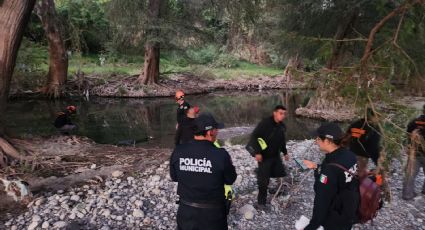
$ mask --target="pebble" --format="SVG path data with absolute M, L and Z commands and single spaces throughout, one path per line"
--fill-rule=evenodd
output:
M 55 223 L 54 223 L 53 227 L 56 228 L 63 228 L 67 226 L 67 222 L 63 221 L 59 221 Z

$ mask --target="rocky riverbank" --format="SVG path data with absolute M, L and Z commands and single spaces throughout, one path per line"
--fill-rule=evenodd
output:
M 11 216 L 0 228 L 1 229 L 137 229 L 175 229 L 177 204 L 176 183 L 170 181 L 168 173 L 168 161 L 151 166 L 130 175 L 116 171 L 101 184 L 87 184 L 64 191 L 47 192 L 40 194 L 29 206 L 28 211 L 18 216 Z M 234 187 L 237 192 L 237 197 L 232 206 L 228 221 L 230 229 L 294 229 L 294 222 L 302 215 L 311 216 L 314 194 L 312 190 L 314 178 L 311 173 L 300 171 L 293 160 L 287 162 L 291 175 L 286 180 L 291 187 L 285 187 L 285 192 L 291 196 L 278 196 L 274 205 L 270 205 L 270 209 L 264 212 L 251 208 L 256 199 L 256 180 L 254 171 L 256 164 L 242 146 L 225 146 L 232 157 L 233 162 L 239 175 Z M 355 227 L 355 229 L 425 229 L 425 196 L 419 196 L 411 201 L 404 201 L 400 199 L 402 177 L 401 164 L 394 160 L 389 182 L 392 189 L 393 200 L 391 204 L 386 204 L 374 222 L 373 226 L 369 224 Z M 314 145 L 312 140 L 295 142 L 291 140 L 288 144 L 288 148 L 292 158 L 309 159 L 318 162 L 323 156 Z M 418 192 L 425 178 L 421 172 L 417 185 Z M 270 187 L 277 186 L 277 182 L 273 180 Z M 307 179 L 298 187 L 305 175 Z

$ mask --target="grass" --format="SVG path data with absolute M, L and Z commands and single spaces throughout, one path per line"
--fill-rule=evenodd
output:
M 192 51 L 191 55 L 162 54 L 160 61 L 160 71 L 163 76 L 173 73 L 188 72 L 204 77 L 216 79 L 250 78 L 258 76 L 272 76 L 282 74 L 283 70 L 277 68 L 257 65 L 243 61 L 240 61 L 228 54 L 219 55 L 215 53 L 209 54 L 212 50 L 205 53 L 214 57 L 224 57 L 224 59 L 218 58 L 219 62 L 209 61 L 203 55 L 196 55 L 206 51 L 200 50 Z M 128 55 L 117 57 L 109 57 L 105 56 L 105 61 L 103 65 L 100 65 L 100 55 L 82 55 L 72 54 L 69 58 L 69 75 L 73 76 L 79 69 L 86 74 L 94 74 L 105 75 L 105 79 L 113 74 L 120 75 L 133 75 L 140 74 L 143 67 L 143 55 L 133 56 Z M 47 47 L 41 46 L 25 40 L 19 51 L 15 76 L 18 81 L 30 78 L 34 81 L 34 75 L 44 80 L 44 77 L 48 70 L 48 56 Z M 232 66 L 231 68 L 219 67 L 227 65 Z M 194 60 L 195 57 L 201 60 Z M 199 64 L 201 63 L 209 63 L 207 64 Z

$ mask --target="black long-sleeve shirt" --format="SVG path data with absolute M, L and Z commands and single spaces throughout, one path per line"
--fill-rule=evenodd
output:
M 285 155 L 287 154 L 286 141 L 285 137 L 286 127 L 283 123 L 276 123 L 272 117 L 269 117 L 262 120 L 257 126 L 252 133 L 250 141 L 250 145 L 254 148 L 256 152 L 261 154 L 265 158 L 269 158 L 278 157 L 281 151 Z M 261 138 L 266 142 L 267 146 L 266 150 L 261 150 L 261 147 L 256 139 Z
M 200 141 L 196 140 L 186 144 L 178 145 L 174 150 L 170 159 L 170 176 L 173 181 L 178 182 L 178 187 L 177 192 L 181 199 L 191 202 L 208 203 L 220 203 L 224 201 L 224 184 L 231 185 L 236 179 L 237 175 L 229 154 L 225 149 L 215 147 L 214 144 L 208 141 Z
M 379 127 L 375 126 L 368 122 L 364 119 L 360 119 L 349 126 L 347 131 L 351 137 L 349 145 L 349 149 L 357 155 L 369 158 L 371 158 L 376 165 L 379 157 L 381 149 L 380 144 L 381 137 L 380 135 L 380 131 Z M 353 136 L 353 129 L 359 129 L 364 130 L 365 133 L 358 138 Z
M 186 111 L 190 108 L 191 108 L 190 104 L 188 102 L 184 101 L 181 105 L 178 106 L 177 111 L 177 122 L 179 125 L 182 121 L 185 116 L 186 118 Z
M 356 173 L 357 169 L 356 161 L 357 162 L 355 154 L 344 148 L 340 148 L 331 153 L 327 154 L 320 166 L 315 172 L 315 179 L 314 188 L 315 194 L 313 212 L 312 218 L 309 224 L 304 230 L 315 230 L 320 226 L 326 226 L 326 223 L 340 223 L 342 220 L 331 220 L 331 214 L 334 208 L 333 205 L 337 197 L 337 193 L 343 189 L 347 188 L 353 181 L 352 175 L 337 167 L 332 165 L 327 165 L 330 163 L 336 163 L 341 165 L 354 174 Z

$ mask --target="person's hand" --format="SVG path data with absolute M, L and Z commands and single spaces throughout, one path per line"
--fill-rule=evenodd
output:
M 290 157 L 289 158 L 289 154 L 288 154 L 284 155 L 284 157 L 285 161 L 289 161 Z
M 304 165 L 308 168 L 311 169 L 315 169 L 317 168 L 317 164 L 311 161 L 307 160 L 303 160 Z
M 256 161 L 258 162 L 262 162 L 262 155 L 260 154 L 256 154 L 255 157 Z
M 179 125 L 178 124 L 177 122 L 176 126 L 176 130 L 177 130 Z

